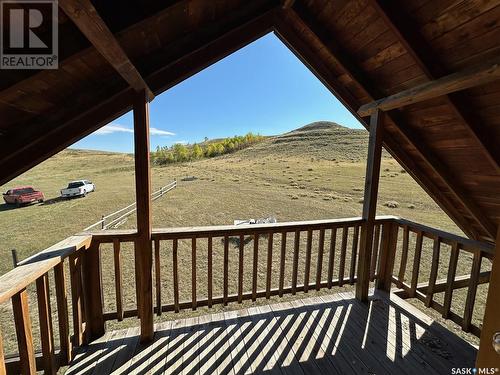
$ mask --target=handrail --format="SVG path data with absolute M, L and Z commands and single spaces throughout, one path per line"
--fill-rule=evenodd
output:
M 76 235 L 68 238 L 18 263 L 20 265 L 0 277 L 0 303 L 4 302 L 23 289 L 38 279 L 38 278 L 52 269 L 70 255 L 83 248 L 89 248 L 91 241 L 91 236 L 85 235 Z

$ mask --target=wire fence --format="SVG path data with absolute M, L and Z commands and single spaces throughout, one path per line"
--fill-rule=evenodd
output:
M 132 214 L 137 210 L 136 203 L 135 202 L 119 210 L 107 215 L 103 215 L 100 220 L 93 224 L 85 228 L 83 231 L 87 231 L 97 228 L 103 230 L 113 228 L 115 228 L 124 222 L 125 219 Z M 156 191 L 151 194 L 151 200 L 154 201 L 173 189 L 177 187 L 177 181 L 175 180 L 169 184 L 162 187 Z

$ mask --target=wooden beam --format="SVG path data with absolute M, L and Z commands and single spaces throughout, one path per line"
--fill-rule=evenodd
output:
M 281 0 L 281 5 L 282 9 L 287 9 L 292 8 L 295 2 L 295 0 Z
M 364 302 L 368 301 L 368 293 L 370 278 L 370 269 L 373 239 L 379 183 L 383 133 L 384 129 L 383 116 L 380 111 L 375 111 L 371 116 L 370 121 L 368 154 L 365 181 L 365 185 L 362 217 L 364 222 L 361 228 L 361 234 L 358 264 L 358 270 L 356 288 L 356 298 Z
M 135 91 L 146 90 L 149 100 L 153 99 L 154 95 L 139 72 L 130 60 L 114 36 L 89 0 L 60 0 L 58 3 L 60 7 L 87 38 L 97 50 Z
M 403 125 L 404 120 L 398 113 L 390 112 L 387 117 L 390 122 L 398 129 L 399 134 L 403 136 L 409 144 L 415 148 L 419 156 L 427 165 L 433 169 L 438 176 L 455 198 L 466 210 L 478 225 L 484 230 L 484 234 L 490 238 L 494 238 L 495 234 L 495 227 L 476 204 L 468 198 L 454 177 L 450 175 L 447 169 L 433 153 L 422 147 L 422 142 L 413 135 L 407 127 Z M 330 52 L 331 56 L 336 60 L 336 64 L 342 68 L 350 78 L 360 86 L 372 100 L 376 97 L 381 97 L 380 92 L 377 88 L 356 65 L 349 57 L 348 53 L 340 49 L 338 45 L 334 44 L 335 39 L 331 34 L 324 31 L 315 26 L 308 24 L 303 20 L 311 18 L 307 10 L 299 2 L 294 9 L 290 9 L 282 12 L 283 18 L 299 25 L 303 32 L 312 33 L 316 35 L 326 50 Z M 450 215 L 460 226 L 469 236 L 478 239 L 478 235 L 470 228 L 470 224 L 453 206 L 457 204 L 448 205 L 448 212 L 455 212 L 456 214 Z M 439 196 L 441 198 L 435 199 L 438 203 L 440 199 L 445 202 L 450 200 L 437 187 L 434 191 L 433 197 Z
M 381 16 L 384 20 L 389 28 L 395 33 L 399 41 L 413 58 L 429 79 L 437 79 L 450 73 L 438 59 L 432 48 L 418 30 L 419 26 L 410 16 L 406 14 L 397 3 L 390 0 L 370 0 L 370 3 Z M 446 100 L 458 118 L 464 125 L 466 129 L 478 145 L 481 151 L 498 173 L 500 170 L 500 153 L 494 142 L 494 138 L 485 133 L 484 128 L 477 116 L 474 116 L 469 109 L 470 106 L 464 93 L 455 92 L 447 95 Z
M 153 323 L 152 266 L 152 235 L 151 194 L 150 147 L 149 128 L 149 108 L 147 94 L 145 90 L 135 93 L 133 106 L 134 112 L 134 140 L 135 162 L 135 172 L 137 212 L 137 234 L 136 247 L 137 251 L 136 266 L 136 273 L 138 276 L 138 295 L 140 296 L 138 306 L 139 315 L 141 322 L 141 342 L 148 342 L 152 340 L 154 332 Z
M 364 105 L 359 108 L 358 113 L 361 117 L 366 117 L 371 115 L 378 110 L 387 111 L 434 98 L 458 91 L 488 83 L 500 79 L 500 61 L 495 61 L 481 64 L 441 78 L 417 86 Z
M 497 230 L 495 256 L 493 261 L 484 316 L 481 333 L 479 350 L 477 356 L 476 367 L 481 368 L 485 368 L 498 367 L 500 360 L 500 353 L 496 351 L 493 346 L 493 336 L 500 333 L 500 295 L 498 291 L 500 288 L 500 225 Z

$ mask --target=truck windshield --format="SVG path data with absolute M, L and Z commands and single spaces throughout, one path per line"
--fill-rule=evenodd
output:
M 14 193 L 20 195 L 33 193 L 35 191 L 31 188 L 26 188 L 22 189 L 14 190 Z
M 82 182 L 72 182 L 68 184 L 68 189 L 75 188 L 77 188 L 82 186 L 85 184 Z

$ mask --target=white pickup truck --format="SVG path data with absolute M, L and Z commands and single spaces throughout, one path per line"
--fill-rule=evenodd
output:
M 68 184 L 67 188 L 61 189 L 61 197 L 65 198 L 76 197 L 83 197 L 87 195 L 87 193 L 95 191 L 95 185 L 91 181 L 85 180 L 75 180 L 77 181 L 72 181 Z

